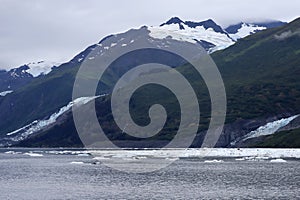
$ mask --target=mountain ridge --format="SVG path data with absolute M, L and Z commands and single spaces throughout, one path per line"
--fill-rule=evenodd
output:
M 72 92 L 68 91 L 71 87 L 78 68 L 82 60 L 78 59 L 86 59 L 89 52 L 92 51 L 96 44 L 91 46 L 75 56 L 70 62 L 66 63 L 55 69 L 45 76 L 39 78 L 30 85 L 16 92 L 20 94 L 21 91 L 23 95 L 17 96 L 24 101 L 22 102 L 15 102 L 14 99 L 14 92 L 11 97 L 9 95 L 2 100 L 0 98 L 0 106 L 4 112 L 5 110 L 5 106 L 9 105 L 13 102 L 15 105 L 28 103 L 28 110 L 20 110 L 27 113 L 31 111 L 30 115 L 32 120 L 21 123 L 24 125 L 31 123 L 33 119 L 39 119 L 46 118 L 70 102 Z M 259 52 L 271 58 L 273 52 L 269 50 L 265 52 L 261 46 L 263 44 L 267 44 L 272 47 L 271 49 L 278 50 L 279 46 L 283 47 L 279 53 L 278 56 L 285 55 L 292 48 L 297 48 L 297 45 L 289 46 L 293 42 L 297 41 L 294 36 L 287 37 L 288 42 L 286 45 L 278 40 L 277 41 L 275 36 L 281 37 L 282 34 L 290 30 L 295 26 L 298 27 L 297 20 L 288 26 L 271 29 L 261 32 L 240 40 L 234 45 L 226 49 L 214 53 L 212 56 L 221 67 L 221 71 L 225 79 L 229 85 L 228 88 L 233 91 L 234 95 L 239 94 L 246 94 L 243 100 L 247 100 L 250 97 L 256 95 L 253 91 L 258 90 L 258 91 L 262 90 L 260 85 L 256 85 L 250 80 L 245 78 L 245 66 L 249 66 L 249 69 L 257 70 L 257 67 L 252 67 L 246 63 L 241 63 L 241 57 L 246 60 L 256 54 L 252 49 L 259 47 Z M 252 85 L 248 87 L 237 84 L 238 88 L 230 89 L 232 83 L 228 83 L 229 77 L 233 75 L 233 70 L 237 82 L 250 81 Z M 290 104 L 290 108 L 285 108 L 281 110 L 286 113 L 285 117 L 294 114 L 299 114 L 293 109 L 298 107 L 293 103 L 295 99 L 290 99 L 288 104 Z M 297 83 L 295 76 L 297 68 L 286 74 L 292 77 L 288 79 L 290 84 L 293 82 Z M 255 75 L 259 77 L 258 82 L 261 82 L 263 76 L 269 77 L 268 81 L 270 78 L 268 74 L 261 72 Z M 232 117 L 234 113 L 238 112 L 237 108 L 233 108 L 233 113 L 228 112 L 228 117 Z M 40 101 L 36 101 L 34 105 L 29 102 L 32 98 L 40 99 Z M 297 58 L 293 55 L 292 59 L 296 59 L 293 65 L 287 67 L 296 66 L 298 62 Z M 243 111 L 244 116 L 253 117 L 253 113 L 247 113 Z M 247 102 L 240 102 L 245 110 L 248 105 Z M 261 83 L 263 87 L 266 87 L 267 91 L 270 91 L 268 84 Z M 239 98 L 235 97 L 230 100 L 239 102 Z M 247 60 L 256 66 L 255 60 Z M 296 96 L 298 90 L 293 84 L 291 88 L 296 90 Z M 105 38 L 97 44 L 102 43 L 111 36 Z M 269 67 L 270 64 L 264 60 L 264 64 Z M 278 85 L 276 85 L 275 89 L 281 92 L 281 88 L 277 89 Z M 253 109 L 256 112 L 262 113 L 261 110 Z M 136 30 L 134 34 L 139 34 L 140 30 Z M 41 107 L 46 105 L 43 101 L 47 101 L 47 107 Z M 146 31 L 148 27 L 144 27 L 142 31 Z M 249 71 L 254 75 L 257 71 Z M 282 63 L 289 61 L 288 57 Z M 17 120 L 19 119 L 11 117 L 11 120 Z M 9 120 L 2 116 L 2 120 Z M 278 76 L 278 74 L 270 74 L 273 76 Z M 12 112 L 12 110 L 7 110 L 7 113 Z M 274 84 L 271 80 L 271 88 Z M 47 92 L 53 92 L 50 96 Z M 37 109 L 33 113 L 32 108 Z M 290 39 L 294 39 L 296 41 L 290 41 Z M 254 101 L 255 104 L 259 96 Z M 29 95 L 25 93 L 29 93 L 28 92 L 33 94 Z M 280 45 L 273 47 L 272 45 Z M 284 87 L 286 85 L 281 83 Z M 248 108 L 246 111 L 249 112 Z M 270 101 L 274 103 L 275 101 Z

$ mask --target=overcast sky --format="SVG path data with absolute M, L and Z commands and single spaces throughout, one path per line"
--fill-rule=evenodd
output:
M 64 62 L 69 60 L 75 55 L 90 45 L 95 43 L 108 34 L 122 32 L 132 28 L 137 28 L 143 25 L 158 25 L 167 20 L 173 16 L 177 16 L 184 20 L 200 21 L 211 18 L 224 27 L 230 24 L 242 21 L 258 21 L 270 19 L 275 19 L 285 21 L 290 21 L 300 16 L 300 1 L 296 0 L 183 0 L 0 0 L 0 68 L 5 69 L 16 67 L 29 62 L 44 60 L 59 62 Z

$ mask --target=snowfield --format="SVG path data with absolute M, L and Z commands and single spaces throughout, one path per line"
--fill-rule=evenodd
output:
M 236 42 L 239 39 L 243 38 L 258 31 L 261 31 L 266 29 L 266 27 L 261 27 L 256 25 L 243 23 L 241 28 L 239 29 L 238 29 L 237 33 L 233 34 L 229 34 L 231 38 L 235 40 Z
M 25 71 L 33 75 L 33 77 L 36 77 L 42 74 L 45 75 L 51 72 L 51 71 L 54 66 L 58 66 L 61 64 L 56 62 L 42 61 L 38 61 L 40 62 L 33 62 L 26 65 L 30 68 L 29 69 Z
M 166 25 L 158 27 L 147 27 L 150 32 L 150 37 L 158 39 L 163 39 L 169 37 L 170 37 L 175 40 L 183 41 L 193 43 L 197 43 L 197 41 L 205 41 L 215 45 L 215 47 L 210 51 L 214 52 L 213 51 L 226 48 L 234 44 L 234 41 L 227 35 L 223 33 L 216 32 L 211 28 L 206 29 L 202 26 L 198 26 L 194 28 L 192 28 L 184 24 L 180 24 L 184 27 L 184 29 L 180 29 L 178 24 L 168 24 L 170 25 Z

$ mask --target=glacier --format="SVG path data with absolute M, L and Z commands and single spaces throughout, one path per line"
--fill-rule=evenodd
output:
M 262 126 L 255 130 L 251 132 L 244 136 L 243 141 L 248 140 L 248 139 L 257 137 L 269 135 L 273 134 L 278 130 L 283 127 L 287 125 L 293 120 L 299 116 L 300 115 L 296 115 L 288 118 L 282 118 L 282 119 L 267 123 L 266 125 Z
M 11 137 L 10 140 L 16 142 L 16 141 L 20 141 L 25 139 L 30 135 L 37 132 L 50 125 L 56 122 L 57 119 L 63 114 L 72 108 L 72 106 L 80 106 L 86 104 L 91 101 L 99 97 L 107 95 L 105 94 L 96 96 L 88 97 L 82 97 L 78 98 L 73 101 L 72 101 L 65 106 L 61 108 L 58 112 L 53 113 L 48 119 L 42 120 L 36 120 L 25 126 L 21 128 L 11 132 L 7 133 L 6 135 Z
M 242 137 L 238 138 L 230 143 L 231 146 L 233 146 L 237 143 L 241 141 L 245 141 L 252 138 L 258 138 L 256 137 L 271 135 L 275 133 L 281 128 L 287 125 L 293 120 L 300 116 L 300 115 L 296 115 L 286 118 L 284 118 L 270 122 L 264 125 L 257 128 L 257 129 L 250 132 Z
M 4 97 L 5 96 L 8 94 L 12 93 L 14 91 L 11 90 L 6 91 L 0 92 L 0 96 Z

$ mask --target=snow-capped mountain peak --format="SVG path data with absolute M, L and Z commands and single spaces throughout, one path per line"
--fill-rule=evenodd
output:
M 202 26 L 203 28 L 207 29 L 211 28 L 212 29 L 216 32 L 222 33 L 226 33 L 221 26 L 220 26 L 211 19 L 210 19 L 203 21 L 199 22 L 189 21 L 184 21 L 177 17 L 173 17 L 166 22 L 160 25 L 160 27 L 162 27 L 168 25 L 176 24 L 181 29 L 185 29 L 184 25 L 188 26 L 190 28 L 194 28 Z
M 166 22 L 160 25 L 161 26 L 173 24 L 179 24 L 184 23 L 180 18 L 176 17 L 173 17 Z
M 209 52 L 213 52 L 220 49 L 223 49 L 233 44 L 234 44 L 234 40 L 223 30 L 221 26 L 217 25 L 214 21 L 210 19 L 205 21 L 199 22 L 185 21 L 185 22 L 177 17 L 174 17 L 157 27 L 153 26 L 148 28 L 151 37 L 159 39 L 163 39 L 169 37 L 175 40 L 184 41 L 192 43 L 199 43 Z
M 209 29 L 210 28 L 214 30 L 216 32 L 222 33 L 226 33 L 221 26 L 216 23 L 211 19 L 210 19 L 200 22 L 186 21 L 185 24 L 189 26 L 191 28 L 195 28 L 199 26 L 203 26 L 205 29 Z
M 26 71 L 30 69 L 29 68 L 27 65 L 23 65 L 23 66 L 16 68 L 14 68 L 8 71 L 8 75 L 9 73 L 11 77 L 16 79 L 19 78 L 30 77 L 31 75 Z

